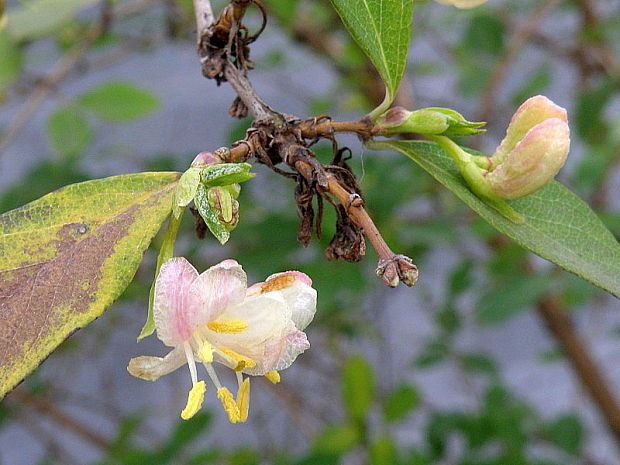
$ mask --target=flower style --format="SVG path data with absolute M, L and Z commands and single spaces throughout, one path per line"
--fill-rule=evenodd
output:
M 155 283 L 153 311 L 158 338 L 166 345 L 175 348 L 164 357 L 142 356 L 130 360 L 128 370 L 133 376 L 153 381 L 187 363 L 191 374 L 192 384 L 186 407 L 180 414 L 183 419 L 190 419 L 201 407 L 206 389 L 206 382 L 198 380 L 196 361 L 201 362 L 217 390 L 216 394 L 232 423 L 247 421 L 249 407 L 250 380 L 242 375 L 265 376 L 275 384 L 280 378 L 279 371 L 289 367 L 299 354 L 310 347 L 304 329 L 312 321 L 316 308 L 316 292 L 309 277 L 300 272 L 292 271 L 276 274 L 248 288 L 246 274 L 236 260 L 225 260 L 200 274 L 185 258 L 172 258 L 163 264 Z M 236 400 L 228 389 L 221 384 L 213 366 L 215 361 L 235 371 L 239 387 Z
M 487 169 L 483 174 L 490 188 L 497 197 L 508 199 L 518 198 L 532 193 L 550 182 L 564 165 L 570 148 L 570 132 L 565 109 L 557 105 L 546 97 L 539 95 L 525 101 L 515 112 L 507 129 L 506 135 L 492 157 L 486 159 Z

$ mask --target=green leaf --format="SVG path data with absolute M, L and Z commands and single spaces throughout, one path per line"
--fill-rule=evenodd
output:
M 387 398 L 384 410 L 384 416 L 387 422 L 400 420 L 405 418 L 414 410 L 419 406 L 420 400 L 420 396 L 419 391 L 412 386 L 408 385 L 402 385 L 392 392 Z
M 575 455 L 577 454 L 583 442 L 584 430 L 581 420 L 578 416 L 571 414 L 567 414 L 559 417 L 549 426 L 549 439 L 560 448 L 570 454 Z
M 0 27 L 0 63 L 3 63 L 0 67 L 0 104 L 4 98 L 6 88 L 16 79 L 20 72 L 22 67 L 22 55 L 20 50 L 16 44 L 11 40 L 7 32 Z
M 149 92 L 139 88 L 130 83 L 117 81 L 119 82 L 109 82 L 93 89 L 81 95 L 77 101 L 80 105 L 96 114 L 99 118 L 110 121 L 125 121 L 143 117 L 158 109 L 159 105 L 159 100 L 156 96 Z
M 377 117 L 388 109 L 394 99 L 405 69 L 412 28 L 413 0 L 331 0 L 331 1 L 347 29 L 358 44 L 368 56 L 378 71 L 386 86 L 386 95 L 382 104 L 371 113 L 371 117 Z
M 360 440 L 360 433 L 355 426 L 348 424 L 338 426 L 330 427 L 323 431 L 316 439 L 314 443 L 313 450 L 316 452 L 324 454 L 342 454 L 350 450 L 358 444 Z
M 0 326 L 0 398 L 32 371 L 68 336 L 102 314 L 123 291 L 133 278 L 144 251 L 170 211 L 173 193 L 178 177 L 178 173 L 138 173 L 79 183 L 64 187 L 22 207 L 0 215 L 0 314 L 3 322 Z
M 342 383 L 343 396 L 345 409 L 351 418 L 357 420 L 363 420 L 366 416 L 373 400 L 374 396 L 374 379 L 372 369 L 366 359 L 361 356 L 357 356 L 349 359 L 345 362 Z
M 202 169 L 202 181 L 205 187 L 225 186 L 231 184 L 244 182 L 254 177 L 255 174 L 249 172 L 253 165 L 246 163 L 223 163 L 208 166 Z
M 620 298 L 620 244 L 586 203 L 558 182 L 553 182 L 533 194 L 509 202 L 512 207 L 524 216 L 525 222 L 517 224 L 507 219 L 487 205 L 469 190 L 452 159 L 434 143 L 415 141 L 379 141 L 368 144 L 372 148 L 397 150 L 410 157 L 493 226 L 523 247 L 533 252 Z
M 183 173 L 179 181 L 175 194 L 173 210 L 173 214 L 178 219 L 184 209 L 194 198 L 197 189 L 201 179 L 201 168 L 191 167 Z
M 8 18 L 7 26 L 7 30 L 12 39 L 18 41 L 39 39 L 55 31 L 75 17 L 78 12 L 83 9 L 95 4 L 98 0 L 33 0 L 31 1 L 22 1 L 20 4 L 8 9 L 6 13 Z
M 420 353 L 414 361 L 414 365 L 418 368 L 429 368 L 444 360 L 448 354 L 449 347 L 443 337 L 435 339 L 432 339 L 427 342 Z
M 396 444 L 394 443 L 393 439 L 388 436 L 380 436 L 371 443 L 369 448 L 370 464 L 373 465 L 394 465 L 397 461 L 397 456 L 398 456 Z
M 194 200 L 195 205 L 209 229 L 221 244 L 225 244 L 230 237 L 230 233 L 223 224 L 219 221 L 217 212 L 212 208 L 208 201 L 207 189 L 203 184 L 199 184 Z
M 88 146 L 92 138 L 92 131 L 87 121 L 77 107 L 69 106 L 55 111 L 51 116 L 48 122 L 48 136 L 51 146 L 59 153 L 65 155 L 73 155 L 78 153 Z

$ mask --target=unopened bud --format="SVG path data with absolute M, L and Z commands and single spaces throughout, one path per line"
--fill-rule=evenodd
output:
M 385 135 L 390 135 L 408 133 L 414 133 L 428 135 L 462 136 L 478 134 L 485 131 L 481 128 L 486 123 L 480 122 L 471 122 L 466 120 L 462 115 L 455 111 L 450 109 L 435 107 L 409 111 L 402 107 L 394 107 L 378 118 L 375 123 L 376 126 L 382 129 Z
M 195 158 L 192 163 L 190 167 L 197 167 L 209 165 L 214 164 L 222 163 L 222 160 L 211 152 L 200 152 Z
M 207 196 L 209 204 L 217 213 L 218 219 L 227 230 L 230 231 L 234 229 L 238 223 L 239 219 L 239 203 L 233 197 L 226 187 L 213 187 L 208 189 Z
M 403 255 L 395 255 L 390 258 L 381 260 L 377 266 L 376 273 L 384 282 L 388 286 L 393 288 L 398 286 L 401 281 L 406 285 L 410 287 L 414 285 L 418 278 L 418 270 L 410 258 Z
M 403 257 L 398 259 L 397 264 L 398 262 L 399 275 L 402 282 L 406 285 L 410 287 L 414 285 L 417 281 L 419 273 L 416 265 L 412 263 L 411 259 L 403 256 Z
M 489 161 L 489 170 L 482 173 L 492 192 L 500 198 L 511 199 L 526 196 L 546 185 L 553 179 L 565 163 L 570 147 L 570 131 L 567 122 L 566 110 L 558 106 L 544 96 L 537 96 L 529 99 L 521 105 L 514 115 L 507 130 L 506 136 Z
M 397 266 L 392 260 L 384 265 L 379 264 L 376 270 L 376 274 L 381 278 L 388 287 L 394 288 L 398 286 L 400 280 L 398 274 Z

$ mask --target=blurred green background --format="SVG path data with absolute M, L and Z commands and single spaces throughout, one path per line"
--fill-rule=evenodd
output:
M 541 307 L 551 299 L 566 314 L 616 397 L 620 398 L 620 305 L 613 297 L 516 246 L 496 232 L 404 156 L 365 150 L 353 136 L 338 138 L 353 151 L 351 163 L 365 195 L 369 211 L 394 251 L 413 257 L 422 274 L 415 288 L 386 289 L 376 277 L 374 250 L 359 264 L 325 261 L 324 250 L 334 232 L 335 214 L 326 207 L 323 239 L 303 249 L 296 240 L 298 221 L 291 182 L 258 165 L 258 177 L 242 186 L 241 222 L 224 248 L 211 237 L 195 239 L 191 215 L 187 215 L 176 248 L 201 270 L 229 256 L 241 262 L 253 282 L 281 270 L 298 269 L 311 276 L 319 296 L 318 312 L 307 332 L 312 346 L 274 386 L 259 379 L 253 386 L 250 419 L 245 425 L 229 425 L 211 390 L 201 413 L 186 423 L 179 419 L 190 383 L 186 372 L 173 373 L 152 384 L 131 377 L 124 369 L 131 356 L 166 352 L 154 337 L 135 345 L 135 339 L 146 316 L 147 299 L 160 237 L 155 240 L 125 296 L 93 324 L 70 338 L 41 367 L 0 404 L 0 464 L 228 464 L 519 465 L 620 464 L 619 437 L 613 436 L 541 316 Z M 196 56 L 192 4 L 186 0 L 35 0 L 36 6 L 9 1 L 9 27 L 0 33 L 0 211 L 7 211 L 68 183 L 136 171 L 185 169 L 197 153 L 242 139 L 250 120 L 234 121 L 226 113 L 234 97 L 230 88 L 202 79 Z M 514 110 L 526 98 L 541 92 L 568 109 L 572 132 L 572 154 L 558 178 L 589 202 L 616 236 L 620 236 L 620 3 L 605 0 L 511 1 L 491 0 L 480 8 L 464 11 L 430 2 L 416 5 L 410 63 L 396 103 L 409 107 L 451 106 L 471 120 L 489 122 L 489 133 L 461 142 L 492 153 Z M 372 67 L 352 42 L 327 0 L 264 0 L 270 17 L 267 30 L 253 46 L 254 71 L 250 74 L 260 94 L 276 109 L 306 117 L 325 113 L 339 119 L 361 117 L 383 98 L 383 88 Z M 319 145 L 316 150 L 323 163 L 331 160 L 331 146 Z M 254 10 L 247 19 L 250 29 L 259 27 L 259 17 Z

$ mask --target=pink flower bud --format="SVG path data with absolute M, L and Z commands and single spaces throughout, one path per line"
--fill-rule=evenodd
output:
M 222 163 L 222 160 L 211 152 L 200 152 L 195 158 L 192 163 L 191 167 L 205 166 L 206 165 Z
M 521 105 L 515 113 L 507 130 L 506 136 L 490 160 L 490 170 L 483 173 L 490 188 L 498 197 L 509 199 L 523 197 L 541 188 L 552 180 L 564 164 L 570 148 L 570 132 L 567 122 L 566 111 L 544 96 L 537 96 L 529 99 Z

